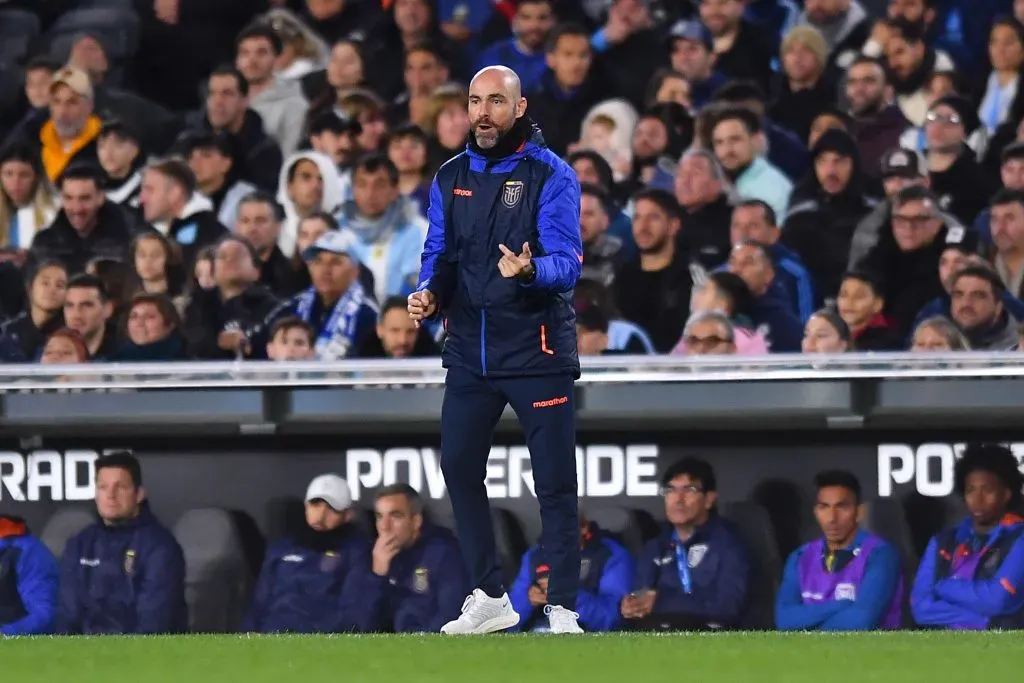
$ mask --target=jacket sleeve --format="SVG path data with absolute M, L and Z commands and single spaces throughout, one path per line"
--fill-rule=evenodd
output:
M 536 270 L 535 280 L 525 286 L 545 289 L 556 292 L 572 292 L 582 272 L 583 250 L 579 224 L 580 208 L 580 186 L 571 168 L 564 164 L 558 166 L 543 188 L 540 197 L 537 224 L 540 246 L 544 255 L 535 257 L 532 261 Z M 517 250 L 520 245 L 513 245 L 510 249 Z
M 447 622 L 458 618 L 463 603 L 469 589 L 469 583 L 462 557 L 455 543 L 445 547 L 446 552 L 439 553 L 440 557 L 433 572 L 434 580 L 438 582 L 437 589 L 437 612 L 425 626 L 426 630 L 431 633 L 438 633 Z
M 348 571 L 343 583 L 340 595 L 333 627 L 322 630 L 337 632 L 372 632 L 380 613 L 380 604 L 383 599 L 383 583 L 371 570 L 372 565 L 368 547 L 354 543 L 349 551 Z
M 916 623 L 923 626 L 948 626 L 954 624 L 975 624 L 983 629 L 987 624 L 987 620 L 974 611 L 953 604 L 935 595 L 935 566 L 937 554 L 937 539 L 933 537 L 922 557 L 912 588 L 910 602 L 912 614 Z
M 606 544 L 612 551 L 611 557 L 605 566 L 596 592 L 579 590 L 576 607 L 581 621 L 588 631 L 609 631 L 616 627 L 620 620 L 620 604 L 631 588 L 633 579 L 633 560 L 624 548 L 616 544 Z
M 217 344 L 217 338 L 220 330 L 211 330 L 204 319 L 204 302 L 202 297 L 192 299 L 186 309 L 182 329 L 183 336 L 185 337 L 189 355 L 200 360 L 224 358 L 224 354 Z
M 78 574 L 80 567 L 79 561 L 81 557 L 80 544 L 80 537 L 76 536 L 67 543 L 61 558 L 59 584 L 59 600 L 57 610 L 57 619 L 56 632 L 60 634 L 82 634 L 84 629 L 83 607 L 78 598 Z
M 29 537 L 29 541 L 23 548 L 16 570 L 18 591 L 27 615 L 20 620 L 0 626 L 0 636 L 47 634 L 52 630 L 56 618 L 58 589 L 58 570 L 57 563 L 47 547 L 35 538 Z
M 987 617 L 995 617 L 1014 613 L 1024 608 L 1024 546 L 1024 535 L 1016 541 L 993 578 L 984 580 L 965 580 L 953 578 L 944 579 L 935 584 L 935 594 L 941 599 Z
M 446 227 L 443 201 L 438 181 L 436 176 L 431 185 L 429 194 L 428 221 L 428 228 L 421 256 L 419 283 L 415 291 L 429 290 L 437 299 L 437 311 L 439 312 L 450 302 L 456 283 L 456 270 L 446 257 Z
M 659 568 L 655 561 L 661 552 L 661 546 L 659 542 L 660 538 L 655 538 L 646 543 L 636 566 L 634 585 L 635 590 L 639 591 L 648 590 L 655 590 L 658 584 L 659 572 Z
M 243 618 L 240 628 L 240 632 L 260 632 L 264 615 L 273 594 L 275 577 L 274 571 L 278 557 L 277 548 L 272 545 L 268 550 L 260 571 L 249 606 Z
M 880 545 L 872 553 L 867 562 L 864 575 L 855 601 L 836 601 L 842 606 L 838 612 L 826 620 L 822 625 L 822 630 L 831 631 L 844 631 L 867 630 L 878 628 L 888 609 L 899 584 L 901 569 L 899 556 L 890 545 Z
M 801 551 L 796 549 L 788 558 L 776 600 L 775 618 L 777 628 L 784 631 L 816 629 L 843 607 L 843 601 L 833 601 L 818 603 L 804 603 L 802 599 L 798 568 Z
M 509 597 L 513 608 L 520 616 L 519 625 L 512 630 L 519 630 L 530 620 L 535 608 L 530 602 L 528 595 L 529 589 L 533 582 L 531 568 L 534 548 L 530 548 L 523 556 L 520 569 L 509 592 Z
M 141 634 L 161 634 L 179 632 L 184 625 L 180 620 L 182 607 L 185 603 L 184 593 L 185 579 L 185 564 L 182 549 L 168 532 L 166 537 L 157 539 L 145 560 L 145 571 L 136 598 L 137 632 Z
M 751 570 L 749 558 L 745 549 L 738 540 L 727 534 L 723 533 L 712 539 L 717 552 L 722 553 L 713 589 L 688 594 L 681 592 L 659 592 L 655 602 L 654 613 L 687 614 L 714 622 L 737 623 L 747 605 Z

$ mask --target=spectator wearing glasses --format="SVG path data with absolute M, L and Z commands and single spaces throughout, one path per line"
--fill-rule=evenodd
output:
M 670 528 L 647 543 L 637 565 L 636 590 L 622 599 L 620 610 L 628 630 L 719 630 L 737 626 L 747 606 L 751 571 L 749 552 L 733 526 L 718 516 L 715 506 L 718 498 L 715 474 L 710 464 L 697 458 L 684 458 L 670 466 L 663 476 L 661 491 Z
M 735 332 L 734 326 L 726 314 L 716 311 L 696 312 L 688 318 L 679 346 L 683 347 L 685 355 L 732 355 L 736 353 Z
M 926 115 L 925 131 L 928 145 L 927 158 L 931 189 L 939 197 L 940 207 L 951 213 L 966 225 L 971 225 L 987 203 L 994 190 L 982 167 L 977 161 L 974 153 L 966 143 L 967 136 L 979 126 L 977 114 L 967 100 L 955 95 L 937 100 L 929 109 Z
M 684 334 L 671 353 L 688 356 L 693 353 L 719 353 L 715 350 L 707 351 L 689 347 L 688 338 L 696 333 L 692 323 L 698 314 L 716 313 L 724 315 L 728 319 L 731 329 L 733 351 L 726 349 L 727 343 L 710 345 L 714 348 L 723 347 L 723 352 L 734 352 L 739 355 L 764 355 L 768 353 L 768 344 L 763 330 L 755 329 L 749 316 L 753 301 L 753 297 L 747 285 L 738 275 L 725 271 L 716 271 L 695 288 L 691 303 L 690 335 L 684 330 Z M 708 318 L 701 325 L 710 328 L 712 322 L 725 329 L 720 319 Z M 698 344 L 702 348 L 708 345 L 705 341 Z M 725 339 L 720 334 L 716 339 Z

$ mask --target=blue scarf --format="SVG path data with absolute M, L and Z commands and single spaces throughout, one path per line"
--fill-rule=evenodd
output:
M 346 357 L 350 349 L 354 344 L 357 331 L 358 314 L 367 300 L 361 283 L 354 282 L 334 306 L 326 323 L 318 332 L 315 347 L 318 360 L 334 360 Z M 297 296 L 296 314 L 304 321 L 316 327 L 311 318 L 313 307 L 317 296 L 315 288 L 311 287 Z

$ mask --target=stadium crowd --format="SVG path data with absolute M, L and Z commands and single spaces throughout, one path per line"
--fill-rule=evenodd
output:
M 428 220 L 441 221 L 447 199 L 430 190 L 436 168 L 463 149 L 469 130 L 466 84 L 477 68 L 501 62 L 520 74 L 530 116 L 552 150 L 568 159 L 580 182 L 584 268 L 575 295 L 579 353 L 735 354 L 1020 349 L 1024 307 L 1024 115 L 1024 3 L 1003 0 L 317 0 L 2 0 L 0 12 L 0 361 L 53 363 L 250 358 L 281 360 L 437 355 L 446 334 L 441 321 L 417 329 L 404 313 L 405 298 L 416 286 Z
M 968 630 L 1024 629 L 1024 519 L 1018 514 L 1024 477 L 1011 450 L 1002 445 L 976 444 L 968 447 L 955 469 L 955 486 L 968 516 L 931 538 L 919 558 L 898 542 L 893 524 L 874 532 L 864 528 L 867 504 L 856 476 L 840 470 L 817 474 L 812 540 L 794 549 L 783 566 L 768 559 L 777 550 L 770 536 L 753 538 L 746 524 L 718 508 L 716 473 L 707 462 L 690 456 L 671 464 L 661 475 L 666 525 L 648 536 L 635 557 L 627 547 L 629 540 L 580 515 L 581 564 L 577 608 L 581 625 L 588 631 L 668 631 L 761 629 L 842 631 L 922 627 Z M 346 481 L 333 473 L 315 477 L 304 496 L 304 519 L 222 585 L 224 566 L 204 565 L 202 558 L 224 554 L 209 527 L 197 549 L 162 525 L 148 506 L 139 461 L 123 451 L 100 458 L 96 468 L 96 518 L 77 527 L 58 553 L 31 534 L 20 519 L 0 516 L 0 635 L 169 633 L 208 629 L 199 615 L 218 611 L 220 629 L 267 633 L 436 632 L 458 613 L 469 584 L 456 537 L 442 524 L 427 517 L 417 491 L 403 483 L 381 488 L 374 497 L 373 528 L 366 527 Z M 546 632 L 548 566 L 543 545 L 535 545 L 524 553 L 507 594 L 520 618 L 516 631 Z M 247 603 L 237 622 L 224 613 L 223 593 L 254 585 L 240 596 Z

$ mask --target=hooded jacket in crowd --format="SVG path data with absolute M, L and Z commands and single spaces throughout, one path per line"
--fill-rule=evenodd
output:
M 996 188 L 975 158 L 973 151 L 964 144 L 962 151 L 950 168 L 941 172 L 930 171 L 931 189 L 939 199 L 942 210 L 951 213 L 964 225 L 972 225 L 976 218 L 988 205 L 990 199 Z
M 992 324 L 968 329 L 960 328 L 970 344 L 971 350 L 990 351 L 1001 351 L 1016 350 L 1020 341 L 1019 331 L 1020 323 L 1005 307 Z
M 58 594 L 58 565 L 50 551 L 39 539 L 32 535 L 22 519 L 0 515 L 0 636 L 15 636 L 44 634 L 52 631 L 56 617 Z
M 298 82 L 286 80 L 275 74 L 271 83 L 262 91 L 250 99 L 250 106 L 262 119 L 266 134 L 277 141 L 282 153 L 286 157 L 294 153 L 298 148 L 302 138 L 308 105 Z
M 278 245 L 285 257 L 290 258 L 295 252 L 299 226 L 301 219 L 293 201 L 289 196 L 288 177 L 290 172 L 299 162 L 304 160 L 313 162 L 317 166 L 323 181 L 323 193 L 320 206 L 313 209 L 332 213 L 336 212 L 345 200 L 349 198 L 350 192 L 347 175 L 343 176 L 332 160 L 324 154 L 310 150 L 292 154 L 281 168 L 276 183 L 277 201 L 285 209 L 285 218 L 281 225 Z
M 56 632 L 63 634 L 155 634 L 184 632 L 188 625 L 188 613 L 185 601 L 185 563 L 182 550 L 172 534 L 153 515 L 144 502 L 137 517 L 126 522 L 110 525 L 98 520 L 70 540 L 64 549 L 60 566 L 60 600 Z

